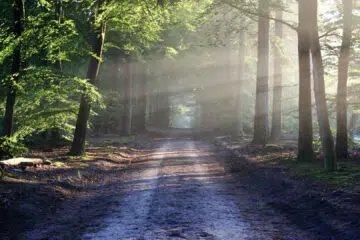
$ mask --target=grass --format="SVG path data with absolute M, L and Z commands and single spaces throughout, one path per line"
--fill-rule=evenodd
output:
M 86 154 L 82 156 L 68 156 L 67 159 L 69 161 L 73 161 L 80 160 L 85 161 L 90 160 L 94 160 L 95 158 L 95 156 L 87 154 Z
M 85 163 L 80 163 L 79 166 L 81 168 L 88 168 L 89 166 L 89 164 Z
M 301 177 L 311 178 L 311 179 L 324 181 L 328 183 L 331 187 L 338 188 L 347 188 L 352 186 L 360 182 L 360 163 L 352 161 L 342 162 L 338 162 L 338 170 L 334 172 L 329 172 L 321 166 L 321 162 L 297 162 L 295 158 L 289 159 L 282 159 L 279 163 L 289 166 L 296 171 L 294 172 Z
M 296 153 L 293 149 L 294 147 L 289 148 L 289 144 L 286 145 L 268 144 L 266 146 L 258 149 L 251 149 L 250 154 L 255 158 L 256 162 L 275 166 L 276 165 L 281 165 L 289 167 L 297 177 L 322 181 L 327 183 L 331 187 L 336 188 L 349 188 L 360 183 L 360 161 L 353 159 L 349 159 L 345 161 L 339 161 L 337 164 L 337 171 L 329 172 L 323 168 L 322 161 L 318 160 L 311 162 L 299 162 L 296 158 Z
M 16 174 L 12 173 L 6 173 L 5 175 L 10 178 L 18 178 L 20 177 Z
M 59 161 L 55 161 L 54 163 L 53 161 L 53 165 L 55 165 L 57 167 L 66 167 L 66 164 L 63 162 Z

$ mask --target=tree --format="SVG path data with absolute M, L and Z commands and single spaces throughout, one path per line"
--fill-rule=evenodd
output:
M 298 16 L 299 20 L 298 33 L 298 44 L 299 66 L 299 125 L 298 144 L 298 148 L 297 159 L 300 161 L 312 161 L 315 157 L 313 146 L 313 135 L 312 118 L 311 95 L 310 53 L 310 38 L 309 31 L 310 25 L 308 17 L 308 4 L 313 0 L 303 0 L 298 2 Z
M 318 30 L 317 15 L 317 10 L 318 6 L 317 1 L 310 1 L 308 8 L 310 26 L 309 30 L 311 43 L 310 46 L 312 58 L 313 67 L 313 71 L 314 91 L 317 113 L 322 150 L 324 155 L 324 167 L 329 171 L 334 171 L 336 168 L 336 158 L 334 148 L 334 143 L 330 127 L 329 120 L 326 98 L 325 90 L 324 69 L 322 57 Z
M 129 62 L 125 62 L 124 69 L 125 74 L 124 84 L 123 99 L 124 103 L 123 122 L 123 133 L 127 135 L 131 135 L 132 129 L 132 107 L 133 103 L 132 88 L 133 77 L 132 75 L 131 66 Z
M 167 87 L 160 87 L 160 89 L 159 89 L 156 101 L 157 106 L 155 116 L 156 121 L 155 123 L 157 127 L 161 128 L 165 128 L 165 129 L 169 127 L 170 108 L 169 103 L 169 93 L 167 89 Z
M 92 47 L 92 51 L 94 55 L 91 58 L 88 67 L 87 78 L 91 84 L 96 85 L 98 79 L 98 75 L 100 66 L 104 43 L 106 26 L 106 21 L 101 14 L 103 8 L 105 4 L 105 0 L 98 0 L 95 8 L 93 14 L 93 24 L 92 41 L 93 39 Z M 69 154 L 72 155 L 83 155 L 85 152 L 85 143 L 87 128 L 88 121 L 90 113 L 90 102 L 86 95 L 82 95 L 80 105 L 74 136 L 71 148 Z
M 268 71 L 269 49 L 269 2 L 266 0 L 259 0 L 259 9 L 258 32 L 258 55 L 257 70 L 256 93 L 256 97 L 255 114 L 254 123 L 253 144 L 266 144 L 268 137 Z
M 136 130 L 137 132 L 141 132 L 145 131 L 146 127 L 146 116 L 147 96 L 147 84 L 146 71 L 146 67 L 145 63 L 139 63 L 139 68 L 137 80 L 138 88 L 138 104 L 137 108 L 136 125 Z
M 340 49 L 340 53 L 338 65 L 338 81 L 336 101 L 337 120 L 336 143 L 336 154 L 338 158 L 346 158 L 348 154 L 348 142 L 347 119 L 347 86 L 348 72 L 350 57 L 350 53 L 352 33 L 352 10 L 353 6 L 352 0 L 342 0 L 343 6 L 343 27 L 342 44 Z
M 238 66 L 238 87 L 236 97 L 237 120 L 237 133 L 238 137 L 243 135 L 244 107 L 243 101 L 244 99 L 244 84 L 243 84 L 245 80 L 246 60 L 246 50 L 245 52 L 246 47 L 245 43 L 246 41 L 247 35 L 245 27 L 240 28 L 239 47 L 239 51 L 238 55 L 239 59 Z
M 26 13 L 22 20 L 23 29 L 20 36 L 15 36 L 13 29 L 13 20 L 15 16 L 12 11 L 15 5 L 10 1 L 1 1 L 0 6 L 1 11 L 0 26 L 0 65 L 6 65 L 1 71 L 0 91 L 8 93 L 10 88 L 16 101 L 13 110 L 11 136 L 14 141 L 20 141 L 25 137 L 35 137 L 55 127 L 61 129 L 62 134 L 68 137 L 72 132 L 73 122 L 75 117 L 74 110 L 78 105 L 78 101 L 74 100 L 79 96 L 80 85 L 92 90 L 82 79 L 71 74 L 60 71 L 59 66 L 60 61 L 66 63 L 79 53 L 79 49 L 85 49 L 79 40 L 74 48 L 74 41 L 78 33 L 73 20 L 69 18 L 71 8 L 74 4 L 68 1 L 51 1 L 25 1 Z M 14 75 L 11 70 L 11 62 L 17 58 L 13 58 L 17 53 L 20 47 L 20 72 Z M 6 98 L 3 94 L 0 101 L 1 109 L 5 109 L 6 101 L 2 101 Z M 69 15 L 61 14 L 60 8 L 65 7 L 69 13 Z M 24 15 L 25 8 L 20 14 Z M 64 16 L 61 20 L 60 15 Z
M 271 131 L 270 140 L 275 141 L 279 140 L 281 136 L 282 114 L 282 56 L 280 42 L 283 37 L 283 24 L 276 20 L 275 25 L 275 35 L 276 41 L 274 53 L 274 72 L 273 95 L 273 105 L 271 125 Z M 283 16 L 283 13 L 281 9 L 276 9 L 276 19 L 282 20 Z
M 132 69 L 132 84 L 133 88 L 132 93 L 133 104 L 132 119 L 132 132 L 138 133 L 142 133 L 146 128 L 146 117 L 147 95 L 147 81 L 145 71 L 145 64 L 141 61 L 134 63 Z M 124 111 L 124 121 L 127 115 Z
M 20 38 L 23 31 L 23 23 L 25 10 L 24 8 L 24 4 L 23 0 L 14 0 L 13 11 L 13 32 L 15 36 L 15 41 L 17 41 L 17 45 L 13 53 L 12 59 L 12 63 L 11 74 L 12 74 L 8 88 L 8 91 L 6 99 L 6 106 L 5 111 L 3 135 L 6 136 L 11 137 L 13 133 L 14 113 L 14 109 L 16 98 L 16 84 L 20 79 L 21 63 L 22 65 L 21 58 L 21 43 Z

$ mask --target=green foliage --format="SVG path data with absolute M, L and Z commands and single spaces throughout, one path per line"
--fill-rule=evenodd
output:
M 314 152 L 319 153 L 321 152 L 321 140 L 319 136 L 315 136 L 317 137 L 314 137 L 313 142 L 313 146 Z
M 177 114 L 182 115 L 186 115 L 190 113 L 191 113 L 191 109 L 187 106 L 182 104 L 180 104 L 176 106 L 172 106 L 174 112 L 175 111 Z
M 313 140 L 313 147 L 315 152 L 320 153 L 321 151 L 321 142 L 319 130 L 319 125 L 317 121 L 314 121 L 313 124 L 313 133 L 315 134 Z M 332 128 L 331 129 L 331 133 L 334 137 L 336 134 L 336 129 Z
M 85 93 L 85 97 L 89 99 L 93 108 L 100 114 L 93 118 L 95 126 L 102 125 L 107 122 L 120 127 L 119 119 L 122 109 L 119 96 L 107 95 L 105 103 L 101 102 L 102 98 L 97 88 L 82 79 L 86 72 L 85 66 L 92 55 L 88 33 L 93 28 L 105 21 L 107 25 L 105 51 L 116 51 L 127 58 L 141 59 L 147 54 L 162 51 L 164 57 L 173 57 L 188 48 L 184 37 L 188 33 L 192 33 L 196 31 L 197 16 L 210 1 L 202 1 L 196 4 L 192 1 L 174 2 L 152 0 L 148 1 L 108 1 L 98 10 L 97 1 L 72 1 L 39 0 L 25 3 L 25 17 L 23 21 L 24 32 L 16 40 L 12 31 L 13 25 L 11 12 L 13 7 L 11 1 L 1 2 L 0 31 L 0 92 L 5 93 L 9 88 L 17 92 L 17 99 L 15 109 L 15 124 L 14 139 L 21 140 L 28 136 L 45 132 L 49 129 L 59 129 L 67 139 L 71 139 L 79 106 L 79 101 L 81 94 Z M 19 74 L 20 82 L 15 82 L 10 68 L 13 51 L 17 46 L 21 47 L 21 62 L 26 65 Z M 0 94 L 0 110 L 2 114 L 5 106 L 5 95 Z M 96 13 L 95 24 L 92 16 L 91 12 Z M 103 110 L 104 105 L 108 105 L 108 110 Z
M 162 25 L 165 21 L 166 8 L 159 8 L 156 1 L 151 0 L 146 2 L 136 1 L 115 1 L 106 6 L 106 9 L 103 13 L 103 17 L 107 18 L 107 42 L 105 45 L 105 49 L 114 48 L 126 55 L 130 56 L 131 55 L 139 58 L 145 50 L 150 48 L 155 43 L 161 41 L 160 34 L 162 30 Z
M 120 133 L 122 128 L 123 105 L 121 101 L 121 96 L 118 92 L 114 91 L 104 92 L 104 98 L 103 103 L 107 108 L 103 108 L 95 107 L 94 111 L 98 113 L 92 117 L 91 120 L 92 123 L 91 126 L 92 133 L 96 133 L 100 134 L 101 133 L 105 134 L 110 133 Z
M 82 93 L 89 99 L 92 105 L 102 105 L 102 98 L 96 87 L 88 83 L 86 79 L 77 76 L 85 75 L 81 58 L 88 49 L 89 45 L 84 41 L 87 37 L 86 10 L 89 6 L 85 1 L 78 4 L 70 1 L 38 0 L 25 5 L 26 16 L 23 23 L 24 30 L 21 36 L 15 40 L 11 31 L 12 25 L 11 16 L 0 18 L 0 65 L 4 71 L 0 73 L 0 93 L 6 93 L 9 88 L 17 93 L 14 117 L 14 139 L 21 140 L 28 136 L 45 132 L 49 129 L 59 129 L 63 136 L 68 139 L 72 139 L 72 134 L 79 106 L 79 100 Z M 14 49 L 19 44 L 21 48 L 21 61 L 27 64 L 20 73 L 20 82 L 15 82 L 9 67 L 3 66 L 1 64 L 6 62 L 11 66 L 10 60 Z M 5 106 L 4 95 L 0 95 L 0 112 L 2 113 Z M 4 3 L 4 7 L 10 12 L 13 5 Z M 73 14 L 81 8 L 78 16 Z M 74 65 L 77 71 L 71 70 Z M 71 60 L 72 64 L 65 64 Z M 79 74 L 79 70 L 83 70 L 83 73 Z
M 314 122 L 313 125 L 313 130 L 316 135 L 314 136 L 313 143 L 314 151 L 318 153 L 322 152 L 321 151 L 321 140 L 319 134 L 318 135 L 319 130 L 319 126 L 317 122 Z M 353 149 L 359 146 L 359 143 L 354 140 L 351 136 L 348 136 L 348 147 L 349 149 Z M 331 127 L 331 132 L 334 137 L 336 134 L 336 129 L 332 128 Z
M 21 143 L 17 141 L 14 138 L 2 137 L 0 139 L 0 159 L 8 158 L 17 157 L 23 156 L 27 154 L 29 150 Z
M 80 170 L 78 168 L 77 172 L 77 176 L 80 180 L 82 177 Z
M 33 57 L 39 54 L 43 55 L 42 57 L 42 61 L 47 61 L 54 64 L 58 61 L 70 61 L 70 54 L 75 54 L 72 49 L 67 47 L 74 42 L 77 34 L 74 21 L 70 20 L 66 20 L 60 23 L 55 19 L 52 19 L 52 15 L 51 12 L 39 13 L 35 16 L 29 16 L 27 19 L 26 29 L 22 35 L 22 48 L 25 48 L 25 59 Z
M 18 95 L 18 99 L 16 104 L 15 117 L 15 128 L 14 139 L 22 139 L 27 136 L 45 131 L 48 129 L 59 128 L 63 133 L 65 138 L 71 139 L 73 129 L 76 118 L 79 105 L 79 101 L 80 95 L 84 93 L 92 104 L 102 106 L 102 97 L 97 88 L 83 79 L 76 77 L 68 76 L 59 73 L 50 68 L 33 66 L 29 66 L 22 77 L 22 81 L 16 84 Z M 3 82 L 4 86 L 10 83 Z

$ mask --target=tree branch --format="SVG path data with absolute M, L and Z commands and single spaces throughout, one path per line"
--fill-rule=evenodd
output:
M 222 2 L 229 6 L 234 8 L 248 15 L 252 16 L 265 17 L 269 19 L 283 24 L 287 26 L 293 30 L 297 32 L 298 31 L 298 27 L 293 25 L 292 24 L 285 21 L 284 20 L 275 18 L 276 17 L 267 16 L 260 14 L 257 12 L 253 12 L 253 11 L 242 8 L 233 3 L 232 3 L 227 0 L 222 0 Z

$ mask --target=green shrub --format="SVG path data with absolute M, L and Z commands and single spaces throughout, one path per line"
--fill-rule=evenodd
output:
M 104 97 L 103 102 L 106 108 L 95 106 L 94 111 L 98 114 L 93 114 L 91 118 L 91 134 L 110 134 L 119 133 L 122 131 L 122 127 L 123 105 L 121 99 L 122 97 L 119 92 L 113 91 L 108 91 L 103 93 Z
M 27 147 L 23 144 L 18 142 L 12 138 L 6 137 L 1 137 L 0 140 L 0 159 L 16 157 L 18 157 L 26 155 L 29 151 Z

